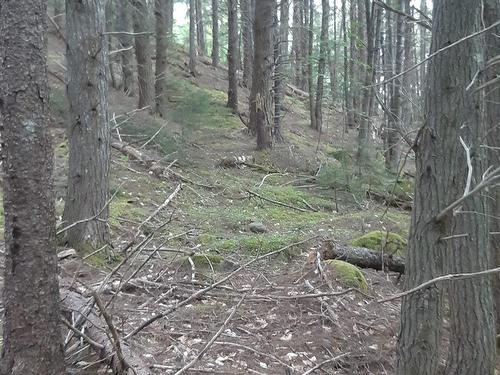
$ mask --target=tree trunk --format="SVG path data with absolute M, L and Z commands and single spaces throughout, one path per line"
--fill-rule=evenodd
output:
M 357 23 L 355 17 L 356 4 L 354 0 L 351 0 L 349 7 L 349 80 L 347 84 L 349 85 L 349 107 L 350 109 L 347 114 L 347 123 L 349 128 L 354 128 L 357 124 L 357 103 L 356 103 L 358 79 L 356 62 L 357 60 L 356 37 L 355 39 L 356 31 L 356 25 Z
M 303 50 L 303 42 L 304 38 L 303 34 L 308 32 L 304 28 L 304 0 L 293 0 L 293 13 L 292 36 L 293 71 L 293 83 L 299 88 L 303 90 L 305 89 L 304 78 L 302 75 L 302 71 L 304 54 L 307 49 Z
M 310 126 L 314 129 L 316 129 L 315 102 L 314 94 L 313 73 L 313 57 L 314 35 L 314 1 L 307 1 L 308 6 L 307 11 L 310 13 L 308 18 L 309 22 L 307 29 L 308 50 L 307 61 L 307 88 L 308 86 L 309 104 Z
M 58 268 L 56 253 L 54 200 L 52 175 L 53 169 L 52 139 L 49 130 L 49 92 L 47 80 L 47 23 L 46 18 L 47 2 L 39 0 L 2 1 L 0 8 L 0 55 L 2 59 L 2 72 L 0 76 L 0 124 L 2 131 L 2 145 L 5 228 L 5 252 L 3 298 L 3 343 L 0 374 L 5 375 L 66 374 L 60 326 L 59 295 L 57 274 Z
M 118 38 L 120 43 L 120 48 L 124 50 L 120 53 L 121 57 L 122 77 L 122 89 L 129 96 L 134 96 L 134 76 L 132 67 L 133 65 L 132 35 L 126 34 L 131 31 L 131 22 L 130 5 L 129 1 L 123 1 L 118 8 L 118 18 L 117 25 L 118 31 L 122 31 L 123 33 L 118 34 Z
M 206 53 L 205 32 L 204 30 L 203 13 L 202 4 L 201 0 L 196 0 L 195 4 L 196 18 L 196 25 L 197 41 L 198 51 L 199 55 L 204 56 Z
M 220 60 L 220 53 L 219 30 L 219 0 L 212 0 L 212 56 L 211 54 L 212 60 L 212 65 L 215 67 L 219 66 Z
M 487 144 L 492 147 L 488 149 L 488 161 L 489 165 L 500 166 L 500 130 L 498 123 L 500 116 L 500 85 L 497 84 L 493 86 L 489 86 L 486 92 L 486 118 L 488 129 Z M 500 219 L 500 189 L 498 186 L 490 191 L 491 200 L 490 201 L 489 213 L 492 217 L 490 221 L 490 235 L 491 259 L 495 267 L 500 266 Z M 490 61 L 495 57 L 500 55 L 500 46 L 498 42 L 498 35 L 500 35 L 500 27 L 497 26 L 486 35 L 486 62 Z M 485 8 L 484 13 L 486 27 L 500 19 L 500 3 L 496 0 L 487 0 L 484 2 Z M 493 286 L 495 306 L 496 327 L 497 333 L 500 332 L 500 275 L 496 274 L 493 280 Z M 498 67 L 494 65 L 487 68 L 483 82 L 490 82 L 498 76 Z
M 238 15 L 237 0 L 228 0 L 228 99 L 227 106 L 232 109 L 235 114 L 238 110 L 238 62 L 239 58 L 238 27 Z
M 196 42 L 196 23 L 195 4 L 195 0 L 189 0 L 189 70 L 192 76 L 196 76 L 196 65 L 197 61 Z
M 64 5 L 64 1 L 62 0 L 54 0 L 54 20 L 61 31 L 63 31 L 64 25 L 64 12 L 65 14 Z
M 426 56 L 428 48 L 427 38 L 428 38 L 428 30 L 422 27 L 420 29 L 420 36 L 419 57 L 420 61 L 424 60 Z M 422 64 L 419 68 L 419 76 L 420 78 L 419 83 L 421 96 L 423 96 L 423 89 L 422 89 L 425 85 L 426 72 L 426 68 L 427 64 Z M 420 9 L 424 14 L 428 14 L 427 5 L 427 0 L 420 0 Z
M 272 138 L 271 134 L 272 124 L 272 101 L 271 92 L 272 70 L 272 34 L 273 12 L 273 0 L 256 0 L 255 14 L 254 37 L 255 45 L 254 52 L 253 79 L 250 97 L 250 126 L 257 134 L 257 150 L 272 148 Z
M 318 131 L 322 131 L 322 111 L 324 88 L 324 78 L 326 71 L 326 58 L 329 54 L 328 36 L 329 30 L 329 17 L 330 9 L 328 0 L 322 0 L 322 20 L 321 24 L 320 47 L 318 65 L 318 74 L 316 92 L 315 112 L 314 117 L 315 115 L 314 129 Z
M 328 50 L 328 65 L 330 78 L 330 82 L 331 102 L 333 106 L 336 101 L 337 97 L 337 75 L 338 53 L 338 42 L 337 13 L 337 5 L 334 1 L 333 10 L 333 52 L 331 47 Z
M 289 20 L 289 5 L 287 1 L 282 1 L 280 5 L 280 18 L 279 27 L 276 19 L 275 24 L 275 33 L 276 37 L 274 45 L 275 62 L 274 77 L 274 114 L 273 139 L 275 143 L 280 143 L 284 141 L 281 129 L 281 124 L 282 108 L 284 96 L 284 83 L 286 76 L 286 69 L 288 54 L 288 42 Z
M 155 108 L 158 115 L 165 118 L 167 113 L 167 82 L 166 78 L 167 68 L 168 27 L 167 21 L 168 17 L 167 0 L 155 0 L 156 47 L 155 88 L 155 97 L 156 103 Z
M 152 66 L 150 35 L 147 33 L 150 31 L 149 24 L 150 17 L 149 6 L 145 0 L 132 0 L 133 22 L 133 27 L 135 34 L 135 51 L 137 64 L 138 86 L 139 95 L 138 108 L 143 108 L 151 105 L 150 112 L 153 112 L 154 102 L 154 78 Z
M 344 131 L 347 132 L 349 128 L 352 114 L 352 110 L 350 96 L 349 83 L 352 78 L 350 74 L 350 66 L 348 58 L 347 27 L 347 21 L 346 0 L 342 0 L 341 7 L 342 17 L 341 24 L 342 22 L 343 46 L 343 52 L 344 56 L 343 61 L 344 74 L 343 83 L 343 102 L 344 124 Z
M 386 168 L 390 173 L 397 174 L 399 165 L 400 155 L 401 139 L 399 130 L 401 129 L 401 118 L 402 114 L 401 107 L 401 79 L 396 79 L 391 84 L 392 88 L 391 93 L 389 121 L 386 134 L 387 140 L 385 152 L 385 164 Z M 396 19 L 396 27 L 395 31 L 396 43 L 395 49 L 394 70 L 393 72 L 395 76 L 402 71 L 403 55 L 403 38 L 404 28 L 403 17 L 399 15 L 395 15 Z M 396 8 L 400 10 L 403 9 L 402 5 L 405 0 L 397 0 Z
M 243 49 L 243 80 L 242 84 L 244 88 L 245 87 L 250 88 L 252 80 L 253 50 L 253 18 L 252 0 L 241 0 L 242 33 Z
M 168 34 L 169 42 L 172 41 L 172 40 L 174 36 L 173 32 L 174 20 L 174 0 L 166 0 L 167 4 L 166 6 L 167 16 L 167 32 Z
M 114 31 L 114 13 L 115 15 L 114 0 L 107 0 L 105 8 L 106 30 L 108 32 Z M 110 56 L 108 59 L 108 76 L 111 83 L 111 87 L 115 89 L 118 87 L 116 78 L 114 70 L 114 66 L 112 57 Z M 113 40 L 111 34 L 107 34 L 107 45 L 108 51 L 113 50 Z
M 443 264 L 447 265 L 446 270 L 452 272 L 475 272 L 488 268 L 488 253 L 484 198 L 477 194 L 463 203 L 461 214 L 450 212 L 440 221 L 435 218 L 448 204 L 463 195 L 467 178 L 467 164 L 464 150 L 458 141 L 461 136 L 472 149 L 473 181 L 480 181 L 484 168 L 479 146 L 484 134 L 484 122 L 480 121 L 482 108 L 479 96 L 467 93 L 465 89 L 480 68 L 481 44 L 480 39 L 470 39 L 439 55 L 430 61 L 426 91 L 426 122 L 419 134 L 416 149 L 417 172 L 416 176 L 415 199 L 406 268 L 407 274 L 405 289 L 409 289 L 443 273 Z M 450 354 L 446 374 L 494 374 L 495 345 L 491 291 L 488 278 L 475 278 L 453 282 L 449 285 L 450 325 Z M 439 364 L 441 343 L 440 328 L 443 310 L 442 285 L 434 285 L 403 298 L 401 312 L 401 326 L 398 349 L 397 375 L 435 375 Z M 473 0 L 445 0 L 434 3 L 432 52 L 481 29 L 481 5 Z M 465 233 L 469 236 L 448 237 Z M 472 211 L 478 214 L 466 214 Z
M 99 215 L 96 218 L 77 225 L 65 232 L 65 239 L 69 246 L 80 249 L 90 246 L 96 249 L 109 241 L 109 230 L 106 222 L 109 209 L 106 205 L 109 191 L 110 135 L 108 116 L 108 89 L 106 77 L 107 51 L 104 34 L 105 24 L 103 2 L 87 0 L 78 3 L 66 0 L 67 37 L 67 94 L 69 105 L 70 123 L 68 129 L 69 157 L 68 187 L 63 216 L 63 222 L 67 225 Z

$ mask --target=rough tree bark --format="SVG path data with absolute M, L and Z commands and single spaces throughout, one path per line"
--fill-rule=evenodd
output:
M 129 96 L 134 96 L 134 76 L 132 67 L 133 65 L 133 37 L 127 33 L 131 31 L 131 20 L 130 5 L 129 1 L 123 1 L 118 8 L 118 14 L 117 25 L 118 31 L 123 31 L 124 33 L 117 34 L 120 43 L 120 47 L 124 50 L 120 53 L 121 57 L 122 79 L 122 90 Z
M 347 132 L 349 128 L 351 117 L 352 110 L 350 96 L 349 82 L 351 78 L 350 74 L 348 54 L 347 25 L 347 21 L 346 0 L 342 0 L 341 5 L 341 10 L 342 16 L 341 23 L 343 38 L 342 37 L 343 45 L 343 69 L 344 73 L 343 84 L 343 102 L 344 124 L 344 131 Z
M 188 65 L 191 75 L 196 76 L 196 65 L 197 61 L 196 42 L 196 23 L 195 4 L 195 0 L 189 0 L 189 67 Z
M 156 36 L 156 44 L 155 89 L 155 98 L 156 102 L 155 109 L 157 114 L 165 119 L 167 112 L 167 82 L 166 78 L 167 64 L 168 32 L 168 17 L 167 0 L 155 0 L 155 14 Z
M 196 0 L 195 6 L 196 14 L 196 27 L 197 41 L 198 51 L 199 55 L 204 56 L 206 53 L 205 32 L 204 28 L 203 15 L 202 0 Z
M 2 136 L 3 179 L 5 223 L 5 253 L 3 299 L 4 312 L 3 325 L 3 344 L 0 368 L 0 375 L 66 374 L 60 327 L 59 294 L 57 277 L 58 269 L 55 247 L 55 218 L 52 174 L 53 168 L 52 140 L 49 131 L 48 120 L 49 114 L 47 72 L 47 25 L 46 20 L 47 2 L 40 0 L 0 1 L 0 64 L 2 68 L 0 76 L 0 129 Z
M 500 85 L 497 81 L 497 83 L 487 88 L 485 93 L 486 107 L 486 119 L 488 127 L 487 140 L 487 144 L 493 148 L 488 148 L 488 161 L 489 165 L 500 166 L 500 128 L 498 124 L 500 117 Z M 490 191 L 492 198 L 490 201 L 489 213 L 492 217 L 490 221 L 490 237 L 491 255 L 492 262 L 497 268 L 500 264 L 500 219 L 500 188 L 498 186 Z M 497 56 L 500 56 L 500 45 L 498 39 L 498 35 L 500 35 L 500 26 L 498 26 L 486 34 L 486 55 L 485 60 L 487 63 Z M 497 0 L 486 0 L 484 3 L 485 7 L 484 12 L 485 26 L 488 26 L 500 19 L 500 2 Z M 497 334 L 500 330 L 500 275 L 497 274 L 493 280 L 493 286 L 495 307 L 496 327 Z M 483 83 L 490 82 L 498 77 L 498 66 L 492 65 L 487 68 Z
M 417 168 L 416 176 L 415 199 L 406 268 L 407 273 L 406 290 L 441 274 L 445 268 L 447 272 L 472 272 L 486 269 L 488 265 L 487 229 L 484 197 L 478 194 L 465 201 L 461 209 L 462 213 L 448 212 L 440 222 L 436 217 L 448 204 L 464 194 L 468 172 L 465 151 L 459 141 L 460 137 L 471 149 L 472 181 L 479 182 L 484 171 L 484 160 L 480 146 L 484 133 L 484 122 L 480 121 L 482 108 L 480 95 L 467 92 L 466 88 L 480 67 L 482 51 L 481 38 L 476 38 L 463 42 L 445 53 L 439 54 L 429 62 L 426 90 L 426 121 L 418 137 L 415 149 Z M 487 277 L 453 281 L 449 286 L 450 332 L 450 345 L 447 374 L 494 374 L 495 345 L 491 290 Z M 439 362 L 441 346 L 440 328 L 443 312 L 442 285 L 434 285 L 403 298 L 401 312 L 401 329 L 398 344 L 397 375 L 436 375 Z M 435 51 L 479 30 L 481 26 L 480 3 L 474 0 L 445 0 L 434 3 L 432 44 L 431 51 Z M 465 232 L 468 236 L 452 237 Z M 466 214 L 472 211 L 476 214 Z
M 271 92 L 272 70 L 272 34 L 273 12 L 273 0 L 256 0 L 255 14 L 254 37 L 255 45 L 254 52 L 253 79 L 250 97 L 250 128 L 257 133 L 257 150 L 272 148 L 272 138 L 271 134 L 272 124 L 272 99 Z
M 64 223 L 71 224 L 81 220 L 91 218 L 99 214 L 97 218 L 78 224 L 65 232 L 65 241 L 74 248 L 81 249 L 88 246 L 98 247 L 109 241 L 109 230 L 106 222 L 109 210 L 106 204 L 109 192 L 110 134 L 108 116 L 108 89 L 106 77 L 107 51 L 104 34 L 105 27 L 104 8 L 102 1 L 85 0 L 78 2 L 66 0 L 67 37 L 67 92 L 70 122 L 68 128 L 69 158 L 68 187 L 63 216 Z
M 171 41 L 174 35 L 173 36 L 174 16 L 174 0 L 166 0 L 167 4 L 166 6 L 167 14 L 167 29 L 169 41 Z
M 239 58 L 238 27 L 238 4 L 237 0 L 228 0 L 228 100 L 227 105 L 235 114 L 238 110 L 238 62 Z
M 307 31 L 304 27 L 304 0 L 293 0 L 293 12 L 292 35 L 292 44 L 293 66 L 293 83 L 303 91 L 305 88 L 305 78 L 302 74 L 304 56 L 307 49 L 303 49 L 304 32 L 307 36 Z
M 328 0 L 322 0 L 322 19 L 321 24 L 320 47 L 318 65 L 318 73 L 316 91 L 316 97 L 314 117 L 315 116 L 314 129 L 318 131 L 322 131 L 322 124 L 323 120 L 322 111 L 324 88 L 324 77 L 326 73 L 326 59 L 329 54 L 329 43 L 328 39 L 329 27 L 329 18 L 330 8 Z
M 106 32 L 110 32 L 114 31 L 115 18 L 114 20 L 115 12 L 115 4 L 113 0 L 107 0 L 105 6 L 106 31 Z M 118 86 L 114 68 L 113 60 L 111 56 L 108 59 L 108 78 L 112 86 L 115 90 Z M 111 34 L 107 34 L 107 43 L 108 47 L 107 47 L 109 51 L 113 50 L 113 39 Z
M 219 66 L 220 60 L 220 53 L 219 30 L 219 0 L 212 0 L 212 52 L 211 56 L 212 60 L 212 65 L 215 67 Z
M 150 111 L 153 112 L 154 102 L 154 76 L 152 67 L 151 50 L 152 48 L 150 38 L 150 10 L 146 0 L 132 0 L 133 26 L 135 34 L 135 52 L 137 64 L 138 91 L 139 95 L 138 108 L 143 108 L 147 106 L 151 106 Z

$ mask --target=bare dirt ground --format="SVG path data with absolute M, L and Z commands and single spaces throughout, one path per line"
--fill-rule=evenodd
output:
M 398 293 L 400 286 L 397 275 L 364 269 L 369 286 L 366 291 L 351 289 L 333 277 L 322 277 L 308 260 L 309 252 L 322 247 L 325 238 L 343 242 L 376 228 L 407 234 L 409 214 L 368 201 L 357 202 L 349 193 L 338 192 L 310 181 L 310 177 L 322 166 L 330 147 L 347 149 L 355 143 L 354 134 L 344 134 L 338 112 L 328 112 L 327 131 L 320 136 L 308 127 L 304 103 L 293 97 L 286 98 L 284 125 L 286 143 L 267 153 L 254 152 L 254 138 L 247 135 L 239 118 L 225 108 L 226 71 L 200 63 L 198 78 L 188 77 L 183 70 L 184 55 L 175 51 L 169 73 L 171 117 L 166 120 L 153 117 L 145 111 L 135 111 L 137 97 L 128 97 L 114 88 L 110 92 L 110 112 L 115 136 L 139 149 L 148 141 L 144 149 L 173 171 L 157 179 L 141 163 L 114 150 L 112 165 L 112 189 L 115 196 L 110 205 L 110 225 L 113 236 L 112 249 L 60 261 L 62 281 L 85 295 L 84 285 L 94 288 L 102 286 L 102 296 L 124 343 L 140 356 L 151 374 L 174 374 L 193 361 L 189 374 L 392 374 L 399 316 L 399 301 L 380 304 L 376 300 Z M 64 133 L 65 118 L 63 52 L 60 42 L 51 36 L 49 58 L 51 74 L 53 126 L 55 140 L 57 209 L 61 214 L 64 201 L 67 148 Z M 92 357 L 81 353 L 68 358 L 75 374 L 107 373 Z M 242 155 L 253 156 L 256 164 L 265 168 L 220 168 L 217 163 L 223 158 Z M 215 287 L 209 288 L 252 259 L 274 251 L 280 253 L 254 262 Z M 296 207 L 288 208 L 252 197 L 250 190 Z M 249 230 L 249 223 L 260 221 L 266 228 L 266 233 L 256 234 Z M 125 340 L 139 326 L 158 314 L 167 314 Z M 240 90 L 240 106 L 245 112 L 248 90 Z M 181 185 L 180 189 L 162 210 L 157 209 Z M 110 282 L 102 282 L 112 273 Z M 215 341 L 204 349 L 217 334 Z

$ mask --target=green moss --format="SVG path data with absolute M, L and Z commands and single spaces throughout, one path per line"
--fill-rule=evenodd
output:
M 109 220 L 110 224 L 115 226 L 119 224 L 118 218 L 127 218 L 138 221 L 146 215 L 146 210 L 142 207 L 135 204 L 136 202 L 132 200 L 123 193 L 118 193 L 113 199 L 110 204 Z
M 380 231 L 373 231 L 349 242 L 354 246 L 363 247 L 377 251 L 382 251 L 382 250 L 386 253 L 402 256 L 406 253 L 407 241 L 402 237 L 396 233 Z
M 291 234 L 269 234 L 267 235 L 247 235 L 241 236 L 231 239 L 220 241 L 214 244 L 214 247 L 221 251 L 229 251 L 240 250 L 247 254 L 257 255 L 260 254 L 266 254 L 280 249 L 290 244 L 298 241 L 298 236 Z M 286 255 L 290 256 L 295 254 L 292 248 L 286 251 Z
M 333 271 L 338 280 L 348 286 L 359 289 L 363 291 L 368 291 L 368 284 L 364 275 L 361 269 L 356 266 L 346 262 L 339 260 L 334 260 L 330 259 L 325 261 L 328 267 L 330 267 Z
M 398 180 L 394 185 L 394 183 L 388 188 L 389 192 L 395 195 L 399 199 L 406 201 L 412 200 L 414 191 L 414 184 L 412 180 L 407 178 L 398 179 Z
M 334 158 L 335 159 L 342 163 L 346 163 L 351 161 L 352 160 L 352 156 L 350 152 L 348 150 L 340 149 L 333 148 L 332 146 L 328 145 L 327 145 L 325 150 L 327 155 Z

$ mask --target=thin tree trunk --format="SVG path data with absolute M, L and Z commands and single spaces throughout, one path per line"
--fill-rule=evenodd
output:
M 473 181 L 480 181 L 484 168 L 479 146 L 484 134 L 484 122 L 480 121 L 482 108 L 479 96 L 466 93 L 465 89 L 478 69 L 483 48 L 479 39 L 470 39 L 444 53 L 438 55 L 429 62 L 429 74 L 426 87 L 426 122 L 419 134 L 415 149 L 417 165 L 415 199 L 406 268 L 407 274 L 405 289 L 411 288 L 441 274 L 445 263 L 447 272 L 472 272 L 486 269 L 488 265 L 487 231 L 484 196 L 477 195 L 465 201 L 460 214 L 449 213 L 441 221 L 435 220 L 438 213 L 452 201 L 463 195 L 467 178 L 467 164 L 464 150 L 459 141 L 460 136 L 472 149 Z M 490 283 L 487 277 L 453 281 L 449 285 L 450 331 L 450 354 L 446 374 L 493 374 L 495 350 L 493 315 Z M 439 364 L 441 343 L 440 327 L 443 316 L 442 286 L 437 284 L 403 298 L 401 310 L 401 326 L 398 349 L 397 375 L 435 375 Z M 445 0 L 434 3 L 432 52 L 481 29 L 480 4 L 474 0 Z M 467 237 L 461 236 L 449 239 L 443 238 L 467 232 Z M 478 214 L 465 214 L 471 210 Z
M 219 66 L 220 62 L 220 53 L 219 30 L 219 0 L 212 0 L 212 56 L 211 54 L 212 60 L 212 65 L 215 67 Z
M 168 29 L 168 17 L 167 0 L 155 0 L 155 15 L 156 35 L 155 86 L 155 97 L 156 103 L 155 108 L 158 115 L 165 118 L 167 113 L 167 82 L 166 78 L 167 68 Z
M 243 80 L 242 84 L 244 88 L 245 87 L 250 88 L 252 80 L 253 51 L 253 23 L 252 0 L 241 0 L 241 8 L 242 28 L 243 56 Z
M 120 44 L 120 48 L 124 50 L 120 53 L 121 57 L 122 77 L 122 89 L 129 96 L 134 96 L 134 76 L 132 67 L 133 65 L 133 49 L 132 51 L 133 43 L 132 36 L 126 33 L 131 32 L 131 22 L 130 5 L 129 1 L 123 1 L 118 8 L 118 18 L 117 25 L 118 31 L 123 31 L 124 33 L 117 34 Z
M 108 89 L 106 75 L 107 57 L 108 53 L 104 37 L 105 23 L 103 3 L 99 1 L 85 0 L 78 3 L 66 0 L 67 37 L 67 94 L 69 105 L 70 123 L 68 129 L 69 157 L 68 187 L 63 216 L 64 223 L 69 225 L 78 221 L 94 217 L 99 214 L 96 218 L 77 225 L 65 232 L 65 239 L 69 246 L 83 250 L 88 247 L 97 248 L 109 241 L 109 229 L 107 221 L 109 209 L 106 205 L 109 193 L 110 134 L 108 116 Z
M 387 130 L 387 143 L 385 153 L 385 162 L 386 168 L 390 173 L 397 174 L 400 158 L 401 138 L 399 130 L 402 128 L 401 119 L 402 115 L 401 106 L 401 88 L 402 80 L 393 80 L 391 94 L 389 123 Z M 403 44 L 404 28 L 403 17 L 399 15 L 395 15 L 396 19 L 396 27 L 395 32 L 396 40 L 394 66 L 394 74 L 397 75 L 402 71 L 403 57 Z M 402 7 L 404 0 L 397 0 L 396 8 L 402 10 Z
M 198 51 L 199 55 L 204 56 L 206 53 L 205 32 L 204 28 L 203 15 L 202 1 L 200 0 L 196 0 L 195 4 L 196 16 L 196 23 L 197 39 Z
M 347 114 L 347 123 L 349 128 L 353 128 L 356 127 L 357 121 L 357 111 L 358 109 L 356 103 L 358 79 L 356 63 L 357 59 L 356 44 L 356 23 L 355 16 L 356 4 L 354 0 L 351 0 L 349 4 L 349 74 L 349 105 L 350 109 Z
M 172 40 L 174 36 L 173 32 L 174 20 L 174 4 L 175 0 L 166 0 L 167 4 L 166 6 L 167 14 L 167 29 L 169 41 L 173 41 Z
M 237 0 L 228 0 L 228 99 L 227 106 L 232 109 L 235 114 L 238 110 L 238 65 L 239 55 L 238 51 L 239 47 L 238 38 L 238 15 Z
M 329 30 L 329 17 L 330 9 L 328 0 L 322 0 L 322 20 L 321 24 L 320 47 L 318 65 L 318 74 L 316 92 L 315 112 L 314 117 L 315 115 L 314 129 L 318 131 L 322 131 L 322 123 L 323 121 L 322 110 L 324 90 L 324 78 L 326 71 L 326 58 L 329 54 L 328 36 Z
M 426 56 L 428 48 L 427 38 L 428 32 L 426 28 L 420 27 L 420 52 L 419 57 L 422 62 Z M 425 85 L 426 72 L 426 68 L 427 64 L 422 64 L 419 68 L 420 84 L 421 89 L 420 91 L 422 97 L 423 95 L 423 89 L 422 89 Z M 427 0 L 421 0 L 420 4 L 420 9 L 424 14 L 428 14 L 427 5 Z
M 279 27 L 276 19 L 275 24 L 275 31 L 277 36 L 275 41 L 274 50 L 275 54 L 274 85 L 274 118 L 273 139 L 276 144 L 285 141 L 281 130 L 281 124 L 282 108 L 284 96 L 284 82 L 286 78 L 286 69 L 288 57 L 288 43 L 289 21 L 289 6 L 288 1 L 282 1 L 280 5 L 280 18 Z
M 333 9 L 333 52 L 331 47 L 328 50 L 328 63 L 330 78 L 330 82 L 331 102 L 333 106 L 337 98 L 337 82 L 338 80 L 337 75 L 338 53 L 338 39 L 337 14 L 337 10 L 338 10 L 336 2 L 334 2 Z
M 114 13 L 115 15 L 114 0 L 107 0 L 105 9 L 106 27 L 106 31 L 114 31 Z M 110 56 L 108 59 L 108 76 L 111 83 L 111 87 L 116 88 L 118 87 L 114 69 L 113 59 Z M 109 33 L 107 37 L 108 50 L 113 50 L 113 41 L 112 37 Z
M 149 24 L 150 16 L 149 7 L 145 0 L 132 0 L 133 23 L 133 27 L 135 34 L 135 50 L 137 65 L 138 87 L 139 95 L 138 108 L 143 108 L 147 106 L 151 106 L 150 112 L 154 112 L 154 78 L 152 66 L 151 49 L 152 49 L 149 32 L 150 31 Z
M 257 134 L 257 150 L 272 148 L 272 104 L 271 89 L 273 56 L 272 46 L 273 1 L 268 0 L 256 0 L 255 15 L 254 36 L 255 46 L 254 51 L 253 79 L 250 97 L 250 126 Z
M 307 67 L 307 83 L 309 98 L 309 104 L 310 126 L 314 129 L 316 129 L 315 101 L 314 95 L 313 72 L 313 56 L 314 34 L 314 1 L 307 1 L 308 6 L 307 10 L 309 13 L 308 19 L 309 23 L 307 26 L 308 34 L 308 44 Z
M 197 58 L 196 45 L 196 23 L 195 4 L 195 0 L 189 0 L 189 70 L 192 76 L 197 76 L 196 69 Z
M 342 18 L 343 49 L 344 58 L 343 61 L 344 74 L 343 81 L 343 94 L 344 98 L 343 102 L 344 124 L 344 131 L 347 132 L 349 128 L 352 110 L 350 96 L 350 89 L 349 89 L 351 77 L 349 68 L 350 66 L 348 57 L 347 36 L 347 21 L 346 0 L 342 0 L 341 6 Z
M 58 277 L 58 267 L 56 253 L 54 200 L 53 191 L 53 159 L 52 138 L 49 131 L 48 85 L 47 78 L 47 2 L 40 0 L 2 2 L 0 14 L 0 54 L 3 64 L 0 76 L 0 123 L 2 127 L 2 145 L 5 228 L 5 252 L 3 294 L 3 341 L 0 374 L 11 375 L 66 374 L 60 324 Z
M 304 89 L 303 85 L 302 68 L 304 55 L 302 54 L 306 51 L 302 49 L 303 39 L 304 39 L 303 35 L 305 31 L 303 25 L 304 14 L 303 5 L 303 0 L 293 0 L 293 13 L 292 36 L 292 43 L 293 65 L 293 81 L 295 85 L 301 89 Z

